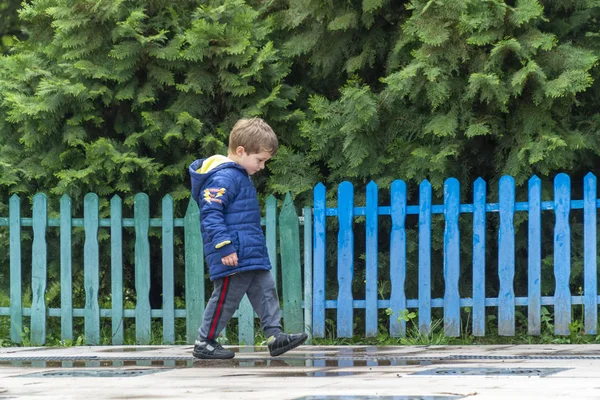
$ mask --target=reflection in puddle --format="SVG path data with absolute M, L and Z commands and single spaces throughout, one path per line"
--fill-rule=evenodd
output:
M 295 399 L 296 400 L 451 400 L 462 399 L 464 396 L 446 395 L 437 395 L 427 396 L 417 395 L 413 396 L 409 395 L 395 396 L 362 396 L 358 395 L 338 396 L 330 396 L 327 395 L 323 396 L 307 396 Z
M 227 346 L 228 349 L 237 353 L 252 353 L 267 352 L 268 350 L 266 346 L 238 346 L 240 347 L 232 346 Z
M 366 373 L 362 371 L 353 372 L 355 371 L 330 371 L 326 370 L 322 371 L 320 370 L 318 371 L 277 371 L 261 372 L 259 376 L 286 377 L 322 377 L 343 376 L 360 375 Z M 255 374 L 249 373 L 238 373 L 234 374 L 222 375 L 225 377 L 234 377 L 251 376 L 255 376 Z
M 115 347 L 117 348 L 113 348 L 102 350 L 97 351 L 101 353 L 108 352 L 128 352 L 149 351 L 162 349 L 159 347 Z
M 193 360 L 188 360 L 107 360 L 99 361 L 95 360 L 91 361 L 13 361 L 1 361 L 0 366 L 24 367 L 39 368 L 92 368 L 107 367 L 105 368 L 118 367 L 143 366 L 150 367 L 177 367 L 175 368 L 193 367 Z
M 15 377 L 21 377 L 30 378 L 34 377 L 45 378 L 73 378 L 82 377 L 86 378 L 93 377 L 105 378 L 120 377 L 134 377 L 144 375 L 157 373 L 170 370 L 168 369 L 153 369 L 148 368 L 144 369 L 88 369 L 78 370 L 70 369 L 45 371 L 22 375 L 18 375 Z
M 149 359 L 105 359 L 62 361 L 22 361 L 18 360 L 0 361 L 0 367 L 63 368 L 73 368 L 126 367 L 135 366 L 181 368 L 262 368 L 297 367 L 336 368 L 390 366 L 427 366 L 437 363 L 429 360 L 387 358 L 359 359 L 343 358 L 241 358 L 226 360 L 200 360 L 191 358 L 185 359 L 168 359 L 164 358 L 155 360 Z

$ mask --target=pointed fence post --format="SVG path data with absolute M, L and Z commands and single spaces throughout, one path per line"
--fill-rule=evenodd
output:
M 432 198 L 432 189 L 429 180 L 424 180 L 420 185 L 419 210 L 419 257 L 418 266 L 419 270 L 418 277 L 418 297 L 419 311 L 418 316 L 419 322 L 419 331 L 423 334 L 429 334 L 431 327 L 431 232 Z
M 150 343 L 151 337 L 151 310 L 149 298 L 150 288 L 150 263 L 149 232 L 150 219 L 149 216 L 149 198 L 147 194 L 143 193 L 137 193 L 134 198 L 134 211 L 135 241 L 135 279 L 136 301 L 135 316 L 136 338 L 136 343 L 144 345 Z
M 563 173 L 556 175 L 554 182 L 554 199 L 555 216 L 554 243 L 554 264 L 555 286 L 554 302 L 555 318 L 555 334 L 560 335 L 570 335 L 569 323 L 571 323 L 571 294 L 569 286 L 571 263 L 571 249 L 569 217 L 571 205 L 571 188 L 570 177 Z
M 314 212 L 313 259 L 313 337 L 320 338 L 325 337 L 325 307 L 326 295 L 325 291 L 326 271 L 326 188 L 322 183 L 318 183 L 314 188 L 313 197 Z
M 406 232 L 405 225 L 407 200 L 406 197 L 406 182 L 399 180 L 395 180 L 391 186 L 391 220 L 392 226 L 390 236 L 390 271 L 391 291 L 390 306 L 392 313 L 390 316 L 390 333 L 392 337 L 404 337 L 406 334 L 406 321 L 399 316 L 407 309 L 405 288 L 406 272 Z
M 22 342 L 21 335 L 23 331 L 22 323 L 22 288 L 21 243 L 21 218 L 20 209 L 21 205 L 19 196 L 15 195 L 10 197 L 9 204 L 10 266 L 10 337 L 12 342 L 19 344 Z
M 502 336 L 514 336 L 515 332 L 515 301 L 514 286 L 515 264 L 515 233 L 514 226 L 515 196 L 515 186 L 514 179 L 509 176 L 504 176 L 500 179 L 499 186 L 499 194 L 500 224 L 498 242 L 498 271 L 500 282 L 500 286 L 498 298 L 498 334 Z
M 94 193 L 87 193 L 84 198 L 84 228 L 85 232 L 84 253 L 84 283 L 86 298 L 84 312 L 84 331 L 87 345 L 96 345 L 100 344 L 100 310 L 98 301 L 99 283 L 99 253 L 98 238 L 99 216 L 99 201 L 98 196 Z
M 354 189 L 352 183 L 345 181 L 338 186 L 338 219 L 339 223 L 338 240 L 338 262 L 337 266 L 338 274 L 338 293 L 337 316 L 337 336 L 343 338 L 349 338 L 353 336 L 353 304 L 352 283 L 354 275 L 354 245 L 353 222 L 354 198 Z
M 594 174 L 588 173 L 584 179 L 584 282 L 584 297 L 585 333 L 595 335 L 597 331 L 598 310 L 597 309 L 598 302 L 597 291 L 597 251 L 596 247 L 597 239 L 597 209 L 596 205 L 597 191 L 597 181 Z
M 541 196 L 542 192 L 541 181 L 537 176 L 533 176 L 529 181 L 528 188 L 529 192 L 528 207 L 528 335 L 540 335 L 541 331 L 541 239 L 542 235 L 541 230 Z
M 186 336 L 188 344 L 193 344 L 198 335 L 198 330 L 201 326 L 205 303 L 204 263 L 203 246 L 200 227 L 200 213 L 198 205 L 194 199 L 190 198 L 184 221 L 185 261 L 185 291 L 186 313 Z
M 373 180 L 367 185 L 366 192 L 366 252 L 365 256 L 366 260 L 365 266 L 366 270 L 366 276 L 365 293 L 366 299 L 365 322 L 365 335 L 368 337 L 376 337 L 378 332 L 378 233 L 378 186 Z
M 444 279 L 445 283 L 444 306 L 444 333 L 446 336 L 457 337 L 460 335 L 460 301 L 459 288 L 460 266 L 460 231 L 459 227 L 460 195 L 460 186 L 459 181 L 455 178 L 450 178 L 445 181 L 444 188 L 444 214 L 445 218 L 444 239 Z
M 163 344 L 173 344 L 175 341 L 175 310 L 174 287 L 174 222 L 173 199 L 168 193 L 162 200 L 162 284 L 163 288 L 162 303 Z
M 303 221 L 304 235 L 303 239 L 304 251 L 304 330 L 308 335 L 307 344 L 312 344 L 312 332 L 313 310 L 313 289 L 312 284 L 313 280 L 312 259 L 313 259 L 312 252 L 312 208 L 307 206 L 303 208 Z
M 269 195 L 266 200 L 265 221 L 265 233 L 268 255 L 272 267 L 271 272 L 277 288 L 278 286 L 278 268 L 277 245 L 277 200 L 273 195 Z
M 301 274 L 299 221 L 297 213 L 290 193 L 286 193 L 279 220 L 279 225 L 281 253 L 283 308 L 284 329 L 288 332 L 302 332 L 304 328 L 302 318 L 302 288 L 298 283 L 302 281 Z
M 122 216 L 122 200 L 118 195 L 114 195 L 110 202 L 111 222 L 111 287 L 112 309 L 111 317 L 112 329 L 112 345 L 122 345 L 124 342 L 124 311 L 123 288 L 123 262 L 122 229 L 123 225 Z
M 47 284 L 47 245 L 46 241 L 47 215 L 47 199 L 46 195 L 42 193 L 37 193 L 33 199 L 33 231 L 34 237 L 32 247 L 32 295 L 31 318 L 31 342 L 35 345 L 44 345 L 46 341 L 46 309 L 45 296 Z
M 478 178 L 474 183 L 473 198 L 473 253 L 472 257 L 473 263 L 472 267 L 473 281 L 473 306 L 472 310 L 473 320 L 473 336 L 485 336 L 485 324 L 486 320 L 485 303 L 486 296 L 485 291 L 486 243 L 486 199 L 487 187 L 486 183 L 482 178 Z
M 71 213 L 72 207 L 71 198 L 66 194 L 61 197 L 60 204 L 60 258 L 61 268 L 60 277 L 61 309 L 61 339 L 73 341 L 73 315 L 72 292 L 72 217 Z

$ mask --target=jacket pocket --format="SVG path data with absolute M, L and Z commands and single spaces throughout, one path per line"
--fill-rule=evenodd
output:
M 238 232 L 239 241 L 239 245 L 238 258 L 243 261 L 251 259 L 255 261 L 264 257 L 263 250 L 267 248 L 265 248 L 263 243 L 252 236 L 246 232 Z

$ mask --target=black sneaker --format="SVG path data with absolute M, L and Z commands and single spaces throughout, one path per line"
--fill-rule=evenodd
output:
M 299 346 L 305 342 L 308 336 L 306 333 L 294 334 L 288 334 L 281 332 L 276 337 L 272 336 L 268 338 L 267 342 L 270 353 L 270 355 L 274 357 L 282 354 L 286 352 Z
M 224 349 L 222 345 L 217 342 L 213 340 L 196 340 L 193 352 L 193 356 L 200 359 L 232 359 L 236 354 L 232 351 Z

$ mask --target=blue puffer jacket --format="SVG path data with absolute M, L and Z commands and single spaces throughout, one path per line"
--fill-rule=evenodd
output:
M 204 253 L 208 266 L 211 281 L 244 271 L 255 270 L 270 270 L 271 266 L 269 261 L 265 238 L 260 223 L 261 215 L 256 190 L 245 169 L 226 157 L 217 155 L 209 158 L 194 161 L 189 168 L 192 197 L 198 202 L 200 209 L 201 229 L 204 246 Z M 221 258 L 233 253 L 237 252 L 239 266 L 231 267 L 222 264 Z

